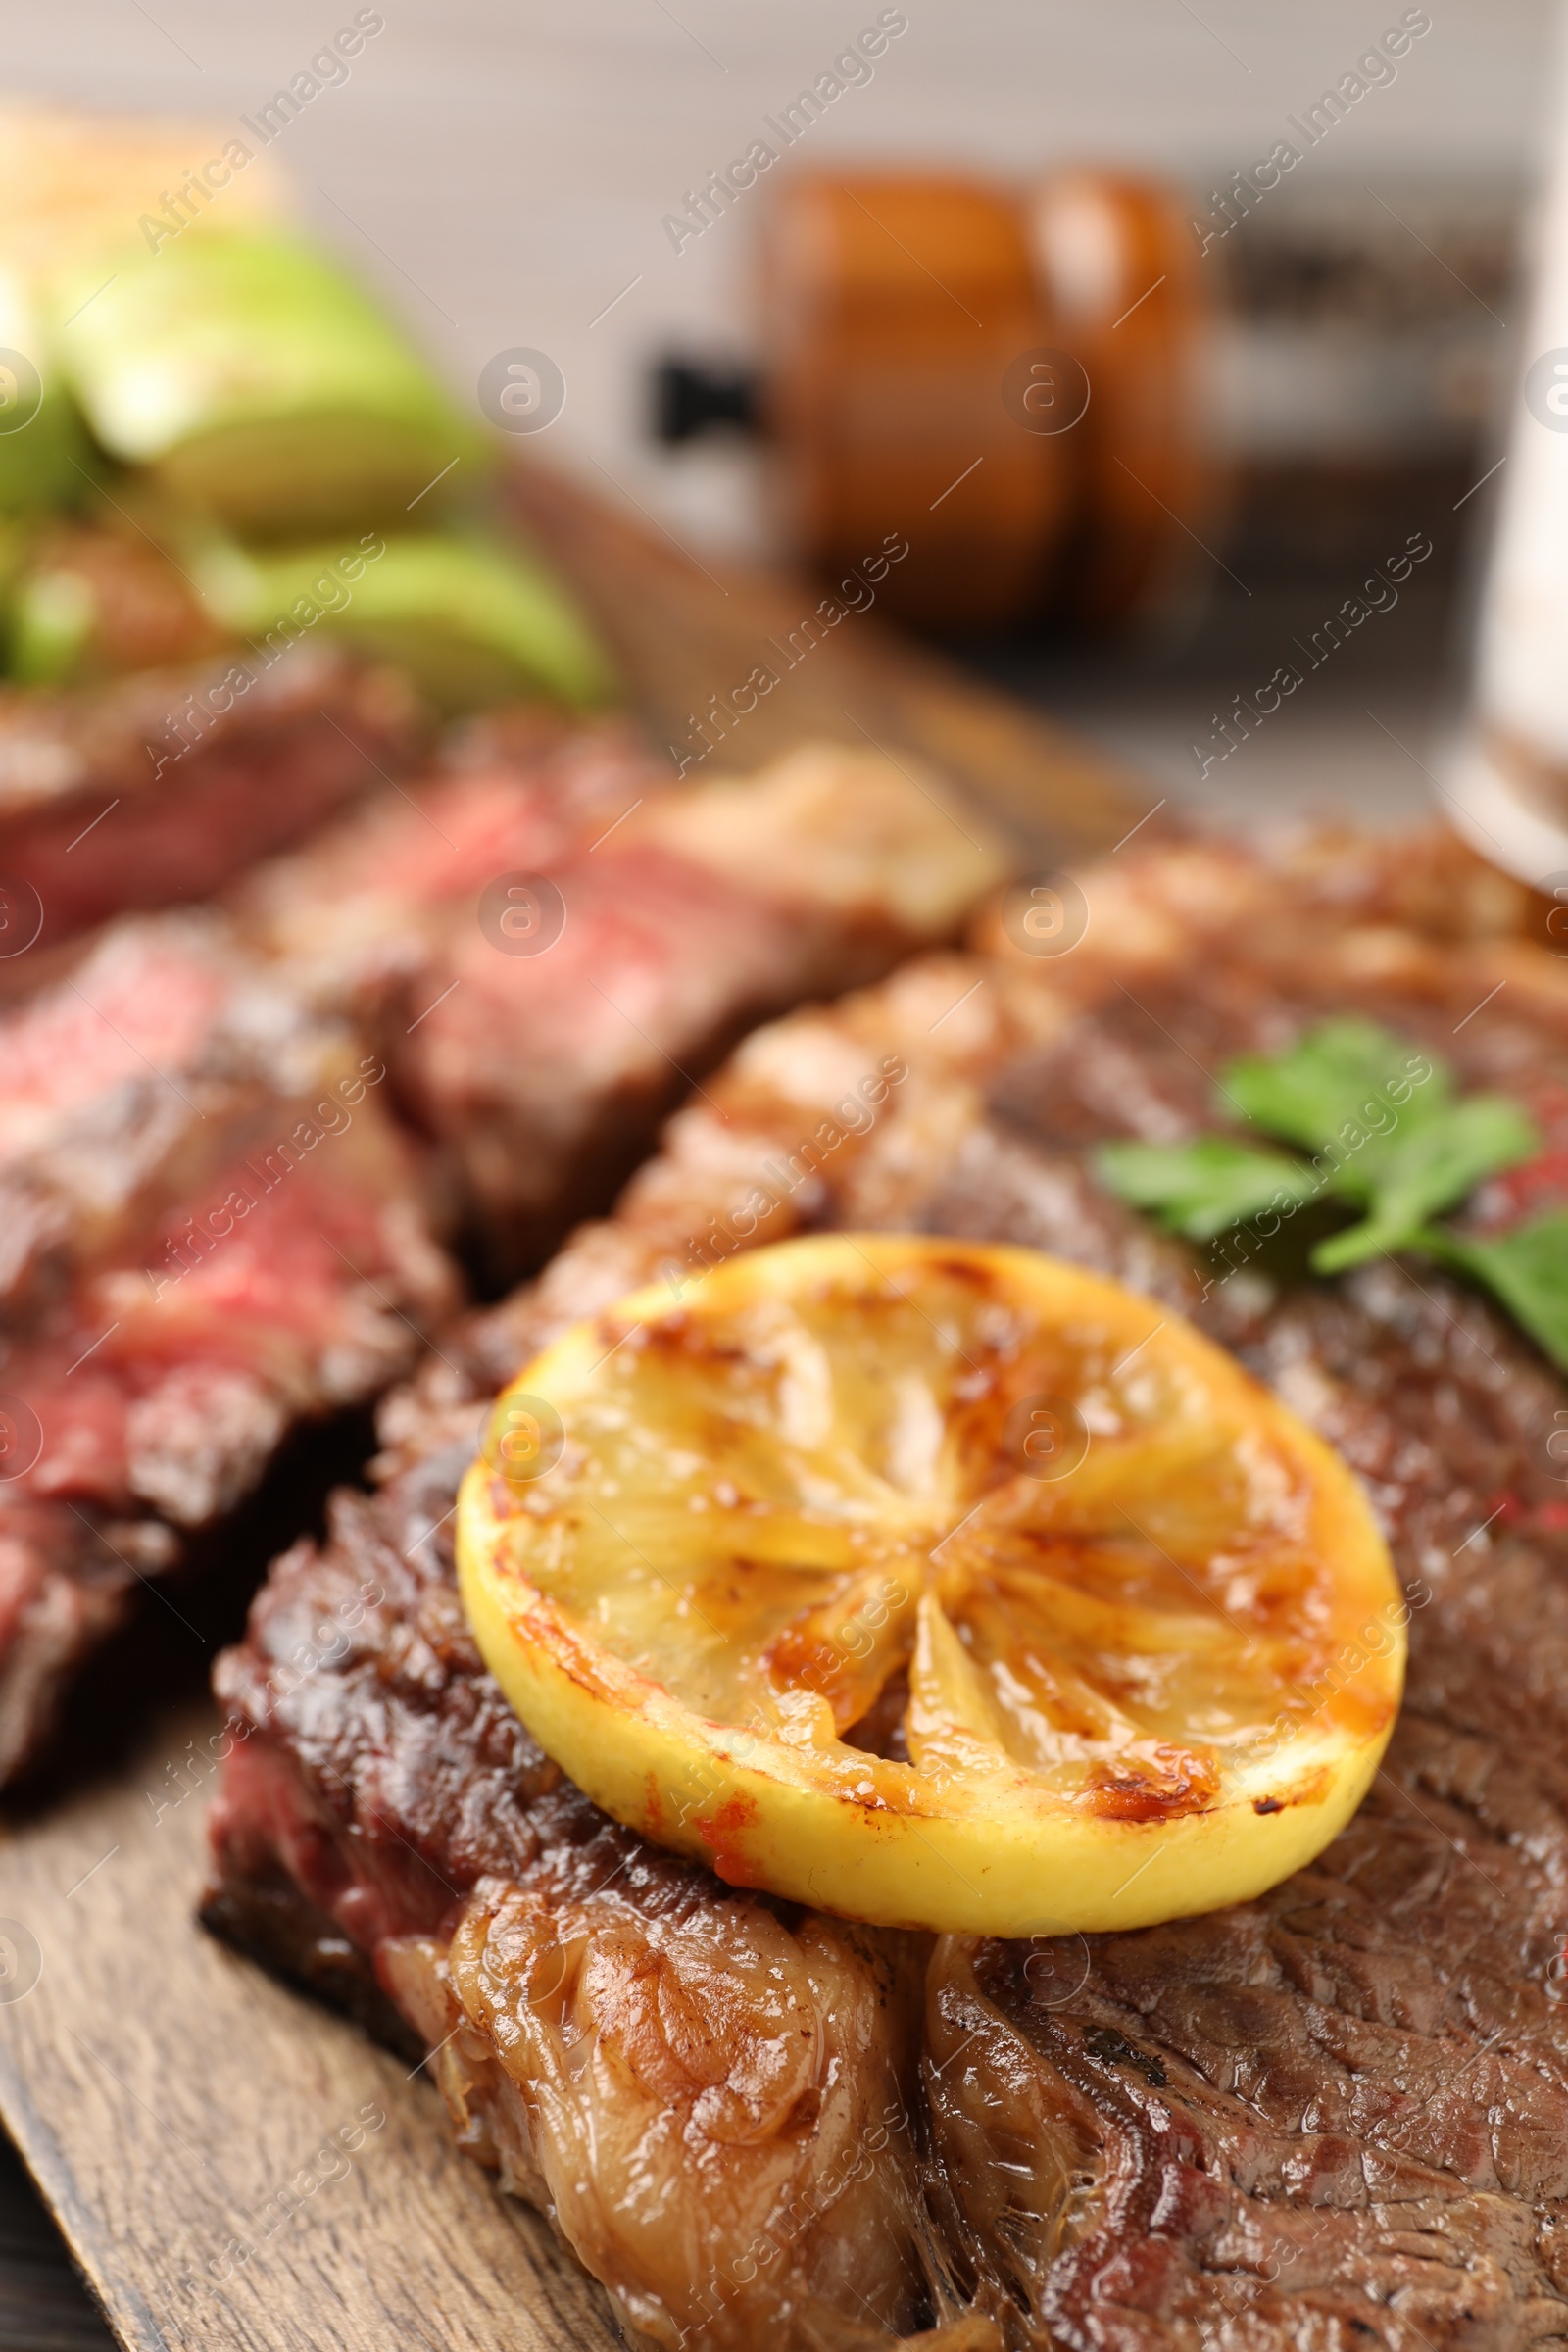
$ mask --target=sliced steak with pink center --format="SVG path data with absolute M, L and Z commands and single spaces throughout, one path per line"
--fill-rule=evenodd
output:
M 146 671 L 95 687 L 59 691 L 13 687 L 0 690 L 0 952 L 35 960 L 40 951 L 121 911 L 152 909 L 205 898 L 257 858 L 276 852 L 391 771 L 400 772 L 416 746 L 418 726 L 413 698 L 393 673 L 368 669 L 334 653 L 303 645 L 269 668 L 242 655 L 191 668 Z M 18 977 L 0 961 L 0 979 Z
M 829 750 L 802 753 L 755 779 L 704 787 L 676 786 L 614 725 L 564 735 L 514 721 L 474 728 L 457 765 L 418 779 L 255 876 L 238 897 L 240 920 L 320 1002 L 365 1021 L 391 1067 L 399 1103 L 437 1147 L 467 1226 L 490 1269 L 508 1279 L 536 1262 L 577 1216 L 604 1206 L 652 1142 L 660 1119 L 752 1024 L 800 1001 L 876 977 L 912 947 L 947 938 L 1006 862 L 979 819 L 955 811 L 889 761 Z
M 0 1672 L 0 1778 L 32 1753 L 71 1668 L 122 1612 L 139 1578 L 179 1558 L 253 1493 L 297 1428 L 374 1397 L 401 1372 L 451 1296 L 451 1276 L 423 1219 L 426 1197 L 492 1267 L 533 1261 L 582 1203 L 603 1204 L 650 1140 L 662 1111 L 748 1022 L 817 988 L 882 969 L 909 941 L 946 932 L 1002 867 L 999 853 L 894 769 L 839 754 L 804 758 L 752 785 L 674 790 L 621 725 L 574 728 L 544 712 L 515 710 L 469 727 L 435 768 L 402 786 L 388 779 L 307 845 L 249 877 L 229 918 L 194 915 L 112 926 L 76 956 L 57 950 L 38 966 L 49 982 L 0 1023 L 0 1299 L 13 1428 L 0 1494 L 13 1506 Z M 525 910 L 560 912 L 539 953 L 520 953 L 507 890 L 521 876 Z M 324 710 L 317 735 L 374 758 L 380 738 Z M 182 767 L 253 739 L 197 723 Z M 231 811 L 236 861 L 257 846 L 239 801 Z M 252 718 L 284 689 L 259 680 L 243 703 Z M 303 676 L 301 648 L 275 673 Z
M 0 1779 L 25 1764 L 46 1735 L 70 1672 L 122 1618 L 140 1580 L 174 1566 L 193 1534 L 214 1529 L 254 1492 L 291 1430 L 372 1400 L 416 1355 L 422 1336 L 454 1303 L 455 1278 L 427 1224 L 419 1157 L 386 1113 L 384 1064 L 346 1029 L 307 1010 L 240 951 L 220 919 L 189 913 L 119 923 L 34 998 L 0 1014 Z

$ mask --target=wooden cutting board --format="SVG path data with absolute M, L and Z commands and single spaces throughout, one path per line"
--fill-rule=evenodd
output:
M 878 746 L 899 760 L 913 759 L 954 780 L 1044 857 L 1065 862 L 1107 851 L 1160 800 L 1097 750 L 1040 714 L 983 685 L 943 657 L 884 629 L 874 610 L 853 611 L 815 582 L 726 567 L 654 527 L 646 530 L 553 471 L 528 466 L 513 477 L 512 498 L 518 521 L 575 585 L 612 649 L 653 739 L 691 778 L 754 768 L 807 739 Z
M 0 2111 L 121 2340 L 140 2352 L 564 2352 L 617 2343 L 603 2297 L 539 2222 L 450 2148 L 434 2088 L 347 2026 L 207 1938 L 195 1926 L 216 1710 L 188 1693 L 149 1712 L 97 1765 L 75 1757 L 54 1797 L 0 1824 Z M 1064 734 L 855 612 L 813 634 L 801 628 L 821 593 L 800 584 L 726 571 L 532 467 L 515 482 L 518 518 L 573 578 L 617 654 L 654 739 L 698 753 L 704 713 L 714 751 L 688 773 L 751 767 L 808 736 L 875 745 L 954 776 L 1049 862 L 1108 849 L 1148 814 L 1151 796 Z M 35 2298 L 36 2331 L 12 2335 L 18 2345 L 77 2344 Z M 761 663 L 778 681 L 740 716 L 735 690 Z
M 15 1974 L 0 2015 L 0 2103 L 6 2122 L 122 2341 L 139 2352 L 386 2352 L 415 2345 L 442 2352 L 551 2352 L 616 2342 L 598 2292 L 533 2215 L 495 2194 L 485 2177 L 448 2146 L 439 2100 L 428 2082 L 200 1933 L 190 1916 L 204 1874 L 204 1811 L 212 1778 L 191 1767 L 220 1719 L 204 1704 L 161 1716 L 111 1782 L 98 1781 L 6 1838 L 0 1881 Z M 193 1793 L 180 1802 L 169 1768 L 182 1763 Z

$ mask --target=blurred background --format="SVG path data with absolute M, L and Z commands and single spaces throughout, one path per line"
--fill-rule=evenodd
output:
M 801 0 L 787 11 L 744 0 L 586 0 L 567 14 L 525 0 L 390 0 L 343 75 L 285 113 L 271 143 L 316 229 L 379 290 L 469 404 L 486 362 L 516 347 L 543 352 L 560 368 L 566 398 L 537 448 L 653 518 L 693 554 L 784 555 L 766 442 L 722 419 L 677 443 L 657 438 L 657 370 L 673 360 L 697 379 L 696 409 L 765 408 L 770 345 L 760 288 L 764 219 L 787 172 L 963 174 L 1022 204 L 1047 175 L 1075 166 L 1165 186 L 1203 315 L 1186 426 L 1226 477 L 1191 508 L 1172 498 L 1164 590 L 1106 629 L 1071 627 L 1071 576 L 1052 617 L 995 618 L 963 655 L 1131 758 L 1172 794 L 1232 818 L 1327 806 L 1400 819 L 1422 806 L 1460 694 L 1478 550 L 1484 545 L 1520 333 L 1518 270 L 1554 107 L 1553 12 L 1540 0 L 1438 0 L 1434 10 L 1267 9 L 1250 0 L 1123 0 L 1111 11 L 992 0 L 958 11 Z M 252 123 L 356 11 L 286 0 L 264 13 L 185 0 L 81 0 L 67 16 L 14 10 L 1 36 L 7 90 L 118 110 L 159 110 Z M 1289 651 L 1412 533 L 1431 540 L 1432 556 L 1317 676 Z M 1227 738 L 1215 725 L 1288 659 L 1306 682 L 1273 726 Z M 771 178 L 717 194 L 710 176 L 784 131 L 793 142 Z M 857 34 L 898 19 L 860 79 L 831 73 Z M 825 74 L 843 90 L 791 120 L 786 110 Z M 1281 140 L 1300 158 L 1263 186 Z

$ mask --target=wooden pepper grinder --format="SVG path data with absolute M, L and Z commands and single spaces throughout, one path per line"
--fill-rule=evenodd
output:
M 1447 509 L 1462 490 L 1491 392 L 1493 312 L 1469 291 L 1507 270 L 1512 206 L 1450 207 L 1441 222 L 1373 206 L 1324 211 L 1322 182 L 1301 203 L 1253 188 L 1254 218 L 1232 189 L 1199 201 L 1166 184 L 1085 168 L 1017 190 L 959 175 L 795 173 L 767 189 L 755 272 L 756 369 L 724 375 L 671 360 L 659 372 L 658 435 L 671 444 L 722 425 L 756 430 L 770 447 L 770 494 L 781 543 L 829 579 L 888 544 L 908 544 L 878 592 L 900 616 L 932 629 L 988 629 L 1054 617 L 1094 628 L 1155 612 L 1238 564 L 1236 531 L 1260 568 L 1272 561 L 1294 586 L 1317 566 L 1331 584 L 1383 552 L 1382 535 Z
M 888 583 L 897 610 L 927 626 L 996 626 L 1070 592 L 1079 614 L 1109 620 L 1154 591 L 1159 571 L 1184 545 L 1180 522 L 1202 524 L 1217 489 L 1189 416 L 1195 355 L 1206 322 L 1194 244 L 1173 202 L 1135 182 L 1086 174 L 1052 181 L 1026 201 L 964 179 L 799 177 L 778 191 L 764 232 L 760 275 L 764 424 L 776 443 L 775 502 L 794 541 L 826 572 L 850 564 L 897 533 L 910 549 Z

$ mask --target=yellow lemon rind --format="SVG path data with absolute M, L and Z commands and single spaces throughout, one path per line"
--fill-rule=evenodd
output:
M 1024 1773 L 971 1786 L 970 1797 L 904 1814 L 824 1787 L 816 1763 L 764 1737 L 706 1722 L 610 1653 L 584 1644 L 550 1601 L 494 1567 L 496 1528 L 481 1494 L 490 1475 L 480 1464 L 465 1487 L 459 1558 L 464 1602 L 481 1654 L 512 1704 L 545 1749 L 611 1817 L 713 1869 L 725 1880 L 875 1925 L 1012 1936 L 1133 1929 L 1252 1898 L 1307 1864 L 1336 1837 L 1362 1801 L 1390 1740 L 1398 1694 L 1399 1658 L 1380 1660 L 1389 1707 L 1387 1724 L 1354 1745 L 1304 1730 L 1290 1740 L 1288 1773 L 1275 1765 L 1259 1775 L 1259 1795 L 1280 1808 L 1261 1815 L 1245 1789 L 1207 1812 L 1152 1822 L 1122 1822 L 1031 1801 Z M 1020 1802 L 980 1810 L 979 1796 L 1004 1797 L 1011 1777 Z
M 1006 1760 L 960 1780 L 840 1749 L 834 1756 L 703 1717 L 583 1632 L 528 1580 L 512 1552 L 508 1487 L 482 1459 L 469 1468 L 459 1500 L 457 1556 L 465 1609 L 485 1663 L 537 1740 L 611 1816 L 740 1884 L 873 1924 L 1015 1936 L 1138 1928 L 1253 1898 L 1309 1862 L 1337 1836 L 1365 1796 L 1391 1737 L 1402 1688 L 1405 1645 L 1398 1583 L 1364 1494 L 1340 1457 L 1211 1343 L 1113 1282 L 1026 1250 L 987 1246 L 1028 1290 L 1061 1307 L 1107 1313 L 1135 1348 L 1163 1330 L 1166 1348 L 1199 1363 L 1223 1388 L 1249 1391 L 1255 1417 L 1310 1473 L 1319 1546 L 1343 1564 L 1339 1596 L 1348 1659 L 1337 1671 L 1334 1707 L 1294 1719 L 1284 1736 L 1227 1767 L 1222 1797 L 1205 1810 L 1130 1821 L 1042 1789 Z M 564 1333 L 513 1385 L 567 1407 L 607 1344 L 604 1318 Z M 788 1259 L 826 1262 L 844 1237 L 821 1237 L 746 1256 L 705 1279 L 789 1288 Z M 858 1236 L 856 1253 L 880 1268 L 906 1267 L 938 1245 L 886 1236 Z M 618 1304 L 611 1320 L 626 1329 L 670 1313 L 669 1290 L 656 1285 Z

